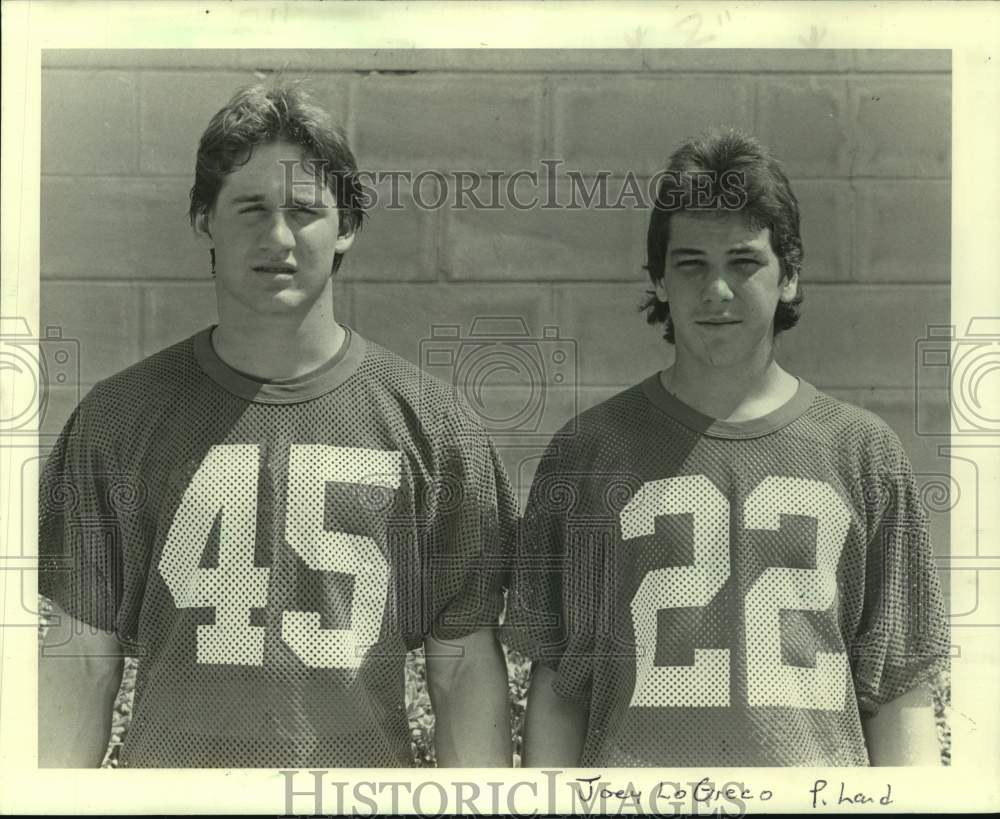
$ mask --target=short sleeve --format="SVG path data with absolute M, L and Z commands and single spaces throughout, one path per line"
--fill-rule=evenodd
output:
M 496 626 L 503 606 L 510 551 L 517 522 L 517 501 L 500 455 L 481 423 L 468 407 L 456 406 L 444 418 L 432 442 L 435 469 L 428 524 L 422 528 L 421 539 L 422 569 L 427 633 L 440 640 L 457 639 L 485 627 Z
M 565 468 L 557 444 L 553 442 L 539 463 L 518 535 L 505 621 L 500 633 L 502 642 L 536 662 L 545 664 L 557 672 L 553 688 L 560 697 L 573 700 L 588 699 L 592 683 L 596 631 L 603 581 L 600 569 L 603 564 L 601 545 L 610 539 L 593 537 L 592 525 L 575 526 L 573 515 L 586 488 L 581 483 L 579 474 Z
M 911 466 L 896 436 L 887 430 L 886 438 L 876 446 L 881 464 L 874 478 L 879 486 L 866 488 L 866 496 L 879 498 L 880 510 L 868 543 L 865 583 L 865 602 L 861 622 L 852 646 L 852 662 L 859 705 L 863 713 L 872 714 L 882 705 L 899 697 L 947 666 L 950 650 L 949 630 L 940 581 L 935 565 L 927 518 L 920 499 Z
M 89 418 L 86 399 L 75 410 L 60 435 L 42 471 L 39 489 L 39 592 L 51 599 L 76 619 L 107 632 L 116 632 L 117 617 L 123 594 L 123 559 L 120 533 L 114 510 L 113 468 L 101 447 Z

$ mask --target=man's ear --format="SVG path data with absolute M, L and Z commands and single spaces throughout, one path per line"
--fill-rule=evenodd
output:
M 667 303 L 669 300 L 665 286 L 665 277 L 662 277 L 654 282 L 654 288 L 657 298 L 660 302 Z
M 356 230 L 352 230 L 338 236 L 335 245 L 335 250 L 336 254 L 341 255 L 350 250 L 354 242 Z
M 196 234 L 203 243 L 207 243 L 210 247 L 215 245 L 211 233 L 211 218 L 209 214 L 205 213 L 201 213 L 196 216 L 194 228 Z
M 781 289 L 779 295 L 779 300 L 784 303 L 789 303 L 793 301 L 798 291 L 798 274 L 796 273 L 786 278 L 781 284 Z

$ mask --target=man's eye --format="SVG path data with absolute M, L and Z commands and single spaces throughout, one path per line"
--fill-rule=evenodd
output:
M 699 267 L 702 265 L 702 260 L 690 259 L 688 260 L 683 260 L 676 263 L 676 267 L 686 269 L 691 269 Z
M 761 263 L 757 260 L 752 258 L 734 259 L 734 266 L 743 271 L 754 271 L 761 267 Z
M 238 211 L 239 214 L 243 214 L 255 212 L 263 211 L 264 209 L 262 205 L 252 205 L 247 207 L 243 208 Z

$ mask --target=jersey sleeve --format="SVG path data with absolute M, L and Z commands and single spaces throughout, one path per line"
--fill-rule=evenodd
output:
M 869 536 L 865 578 L 865 601 L 861 622 L 852 646 L 852 662 L 859 705 L 863 713 L 874 714 L 882 704 L 892 701 L 928 679 L 948 664 L 950 643 L 949 630 L 939 577 L 935 565 L 927 517 L 921 502 L 911 466 L 898 439 L 887 429 L 885 438 L 875 446 L 880 464 L 866 479 L 865 496 L 878 506 L 871 518 L 874 523 Z
M 602 587 L 600 543 L 605 540 L 588 536 L 587 525 L 573 526 L 572 511 L 584 490 L 579 474 L 567 469 L 554 442 L 539 463 L 518 534 L 505 620 L 500 635 L 503 642 L 535 662 L 544 664 L 556 671 L 554 691 L 566 700 L 588 699 L 592 683 L 597 615 Z
M 432 442 L 435 470 L 432 479 L 429 520 L 422 532 L 423 589 L 425 632 L 440 640 L 456 639 L 497 623 L 503 606 L 509 558 L 517 522 L 517 501 L 502 460 L 482 424 L 469 408 L 457 404 L 446 414 Z M 418 642 L 424 635 L 414 635 L 410 642 Z
M 117 616 L 122 597 L 123 581 L 121 540 L 114 509 L 115 486 L 111 479 L 113 468 L 94 430 L 88 402 L 85 398 L 76 409 L 63 429 L 42 471 L 39 488 L 39 592 L 54 601 L 72 617 L 104 631 L 117 633 Z

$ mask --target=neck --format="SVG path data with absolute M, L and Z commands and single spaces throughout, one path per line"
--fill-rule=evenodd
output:
M 315 370 L 331 359 L 341 347 L 345 337 L 345 330 L 334 320 L 332 305 L 328 310 L 318 311 L 314 309 L 304 316 L 242 316 L 230 311 L 220 311 L 220 320 L 212 335 L 212 345 L 217 355 L 230 367 L 262 380 L 296 377 Z
M 765 415 L 781 406 L 793 397 L 798 387 L 798 381 L 778 365 L 771 350 L 759 360 L 722 367 L 709 367 L 686 356 L 679 350 L 674 366 L 661 372 L 661 381 L 666 389 L 689 406 L 709 417 L 735 422 L 749 420 Z

